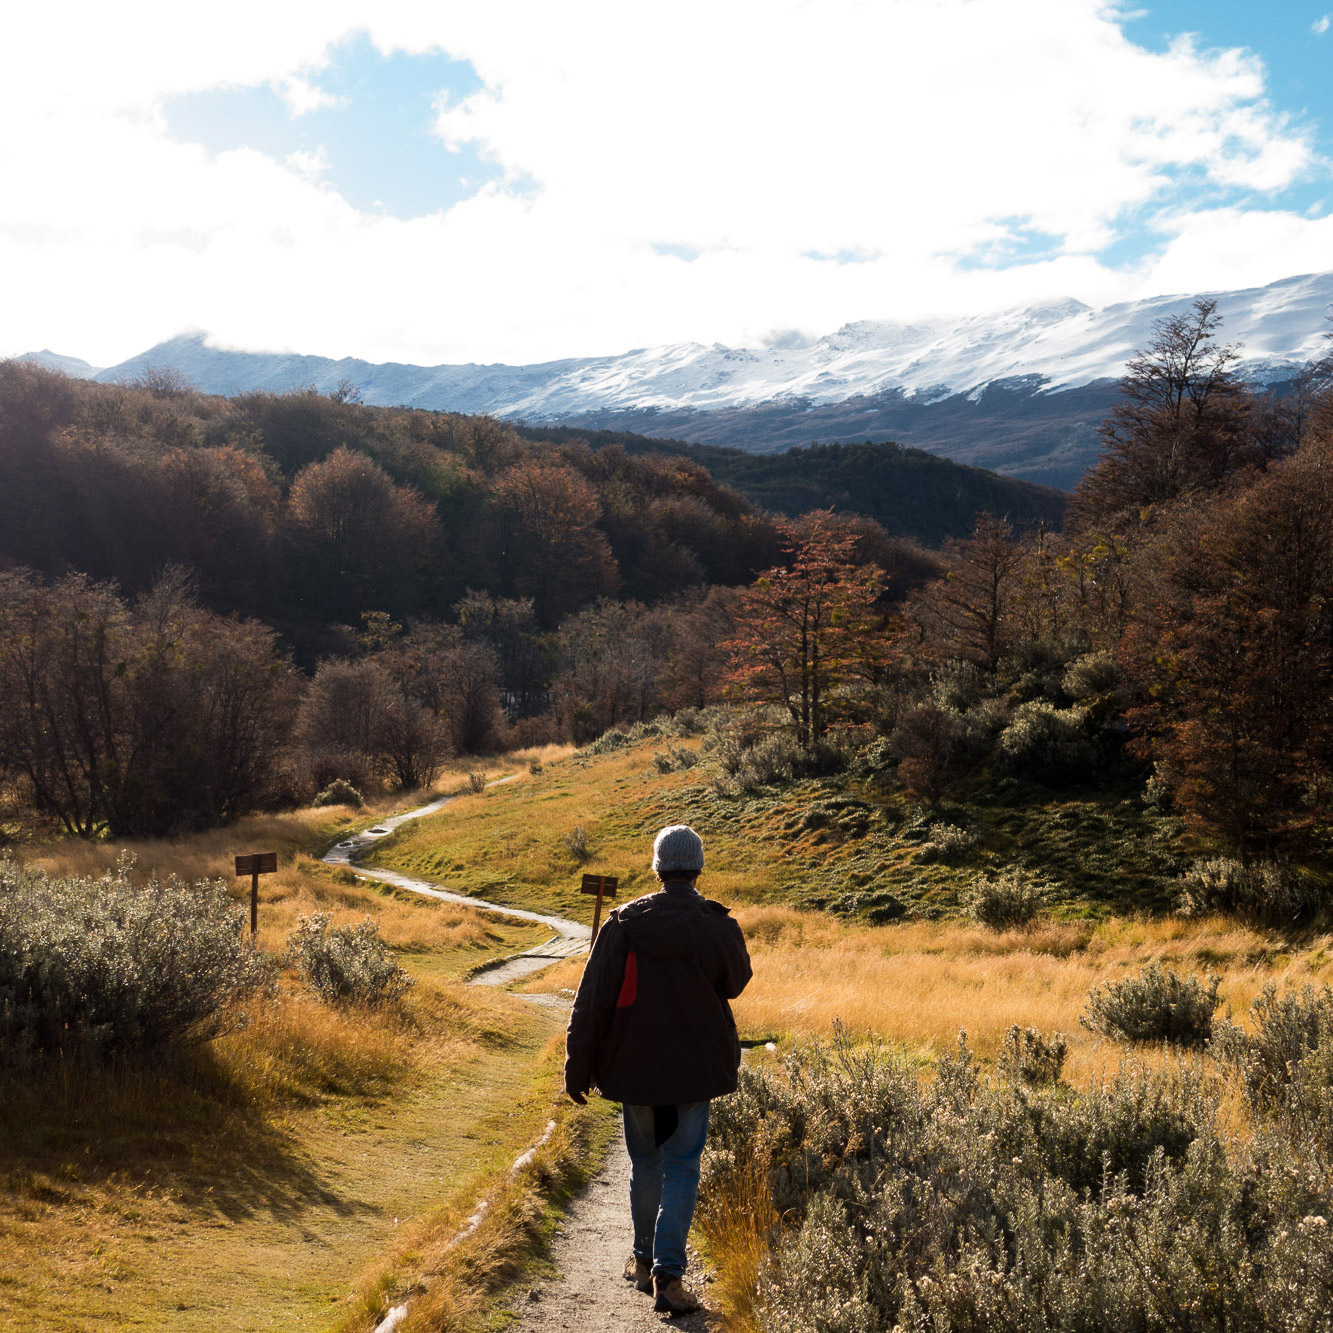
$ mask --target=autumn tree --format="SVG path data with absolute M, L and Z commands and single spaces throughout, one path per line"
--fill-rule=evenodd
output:
M 576 472 L 566 467 L 528 460 L 507 469 L 495 481 L 493 495 L 498 523 L 496 560 L 505 593 L 518 598 L 532 597 L 539 622 L 551 629 L 567 614 L 615 590 L 619 577 L 607 538 L 598 525 L 602 510 L 594 488 Z
M 88 837 L 104 831 L 116 836 L 158 836 L 225 823 L 270 798 L 294 700 L 293 672 L 277 652 L 273 632 L 253 621 L 220 618 L 198 607 L 188 578 L 171 570 L 147 594 L 128 607 L 111 587 L 75 574 L 50 585 L 22 571 L 0 577 L 0 768 L 21 780 L 37 809 L 57 819 L 68 832 Z
M 310 464 L 294 478 L 289 496 L 289 521 L 303 575 L 299 589 L 302 599 L 323 608 L 326 614 L 350 620 L 369 607 L 403 608 L 412 606 L 419 577 L 427 565 L 436 532 L 435 512 L 415 491 L 395 485 L 383 468 L 364 455 L 341 447 L 323 461 Z
M 559 666 L 553 689 L 553 704 L 570 736 L 578 743 L 586 743 L 613 726 L 629 724 L 651 717 L 663 707 L 661 687 L 667 674 L 670 637 L 668 626 L 638 603 L 622 603 L 604 599 L 563 621 L 558 632 Z
M 477 753 L 494 745 L 501 719 L 500 700 L 500 664 L 497 652 L 489 644 L 468 639 L 460 626 L 421 621 L 376 658 L 390 672 L 406 698 L 419 702 L 444 724 L 456 753 Z
M 969 539 L 947 543 L 944 554 L 946 577 L 925 586 L 912 602 L 910 614 L 918 626 L 925 655 L 936 660 L 967 660 L 993 676 L 1016 634 L 1015 599 L 1021 562 L 1021 547 L 1010 525 L 989 515 L 981 515 Z
M 492 649 L 498 660 L 501 701 L 506 713 L 512 718 L 531 717 L 547 706 L 557 651 L 554 636 L 541 630 L 532 598 L 506 598 L 473 588 L 456 604 L 455 609 L 465 641 Z
M 1237 348 L 1217 342 L 1222 319 L 1214 298 L 1199 298 L 1188 311 L 1158 320 L 1151 345 L 1128 362 L 1119 398 L 1101 432 L 1104 449 L 1101 459 L 1078 486 L 1069 514 L 1076 530 L 1095 530 L 1116 522 L 1136 521 L 1140 510 L 1172 501 L 1187 491 L 1211 488 L 1240 466 L 1257 461 L 1249 426 L 1252 397 L 1236 376 Z
M 303 754 L 311 781 L 318 787 L 340 777 L 359 785 L 385 780 L 402 789 L 430 786 L 450 751 L 447 730 L 436 714 L 419 699 L 410 698 L 382 663 L 370 660 L 330 659 L 321 663 L 306 691 L 297 714 L 294 737 Z
M 787 561 L 764 572 L 740 597 L 736 612 L 737 632 L 730 646 L 730 681 L 741 698 L 776 704 L 787 709 L 800 744 L 812 750 L 835 720 L 846 711 L 841 689 L 884 658 L 885 647 L 875 606 L 883 587 L 883 573 L 876 567 L 854 562 L 855 538 L 830 511 L 818 511 L 798 521 L 783 523 Z
M 1333 809 L 1333 460 L 1324 448 L 1311 447 L 1269 472 L 1251 487 L 1179 516 L 1155 563 L 1157 580 L 1141 613 L 1127 630 L 1122 655 L 1145 700 L 1131 715 L 1141 753 L 1153 760 L 1159 777 L 1192 826 L 1241 855 L 1306 852 Z

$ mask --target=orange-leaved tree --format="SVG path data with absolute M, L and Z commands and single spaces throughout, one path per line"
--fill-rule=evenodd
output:
M 726 645 L 730 654 L 729 682 L 736 694 L 748 700 L 776 704 L 788 710 L 800 744 L 810 749 L 846 711 L 847 698 L 841 687 L 856 676 L 869 674 L 886 658 L 887 646 L 876 604 L 885 583 L 882 569 L 856 561 L 858 535 L 829 511 L 819 511 L 781 524 L 787 561 L 763 572 L 740 596 L 735 637 Z

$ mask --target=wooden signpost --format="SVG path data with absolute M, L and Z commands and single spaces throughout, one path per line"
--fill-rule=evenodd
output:
M 258 880 L 260 874 L 277 872 L 277 852 L 240 855 L 235 856 L 235 874 L 239 877 L 247 874 L 251 875 L 251 930 L 253 936 L 257 931 L 258 897 Z
M 615 899 L 618 882 L 617 877 L 591 874 L 584 874 L 582 878 L 581 892 L 585 894 L 596 894 L 596 901 L 590 948 L 595 943 L 600 925 L 603 897 Z

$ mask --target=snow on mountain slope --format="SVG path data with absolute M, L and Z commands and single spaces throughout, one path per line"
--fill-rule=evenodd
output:
M 1002 382 L 1027 391 L 1050 393 L 1120 376 L 1128 358 L 1152 340 L 1154 320 L 1188 310 L 1195 296 L 1166 296 L 1095 310 L 1072 299 L 968 319 L 901 324 L 881 321 L 857 322 L 807 344 L 741 349 L 690 343 L 530 365 L 444 365 L 432 367 L 226 350 L 199 334 L 178 337 L 116 367 L 86 374 L 103 382 L 132 378 L 150 366 L 177 368 L 202 390 L 221 393 L 312 387 L 327 392 L 345 381 L 357 387 L 366 403 L 407 405 L 546 421 L 628 411 L 707 412 L 776 403 L 815 407 L 888 394 L 924 404 L 959 395 L 980 396 L 986 385 Z M 1242 344 L 1243 369 L 1259 379 L 1279 378 L 1320 351 L 1333 296 L 1332 272 L 1286 279 L 1262 288 L 1217 294 L 1225 341 Z
M 807 347 L 743 350 L 687 344 L 636 352 L 586 364 L 505 407 L 506 414 L 533 419 L 556 419 L 579 412 L 635 408 L 712 410 L 800 397 L 818 405 L 894 391 L 925 399 L 972 392 L 993 381 L 1039 378 L 1047 392 L 1120 376 L 1127 359 L 1151 340 L 1155 320 L 1189 310 L 1195 296 L 1172 296 L 1094 310 L 1074 300 L 952 322 L 904 325 L 870 321 L 849 325 Z M 1333 273 L 1289 279 L 1265 288 L 1219 295 L 1224 340 L 1243 344 L 1243 357 L 1251 368 L 1272 373 L 1316 356 L 1333 296 Z

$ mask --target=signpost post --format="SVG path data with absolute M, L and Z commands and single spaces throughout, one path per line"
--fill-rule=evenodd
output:
M 618 882 L 617 877 L 591 874 L 584 874 L 582 878 L 581 892 L 585 894 L 596 894 L 596 900 L 590 948 L 595 943 L 600 926 L 600 920 L 604 897 L 615 899 Z
M 251 930 L 253 936 L 257 931 L 258 899 L 258 880 L 260 874 L 277 872 L 277 852 L 262 853 L 239 855 L 235 856 L 235 872 L 237 876 L 251 875 Z

